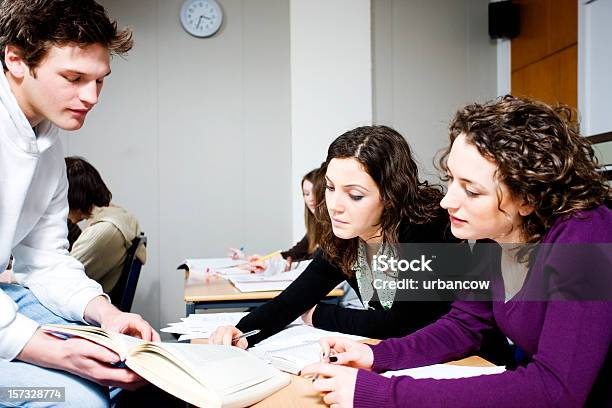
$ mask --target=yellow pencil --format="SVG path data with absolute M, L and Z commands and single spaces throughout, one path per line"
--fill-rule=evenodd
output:
M 253 261 L 255 262 L 259 262 L 267 260 L 281 253 L 281 250 L 276 250 L 278 251 L 275 251 L 266 255 L 255 260 Z

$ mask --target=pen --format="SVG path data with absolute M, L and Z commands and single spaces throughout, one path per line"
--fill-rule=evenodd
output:
M 281 253 L 281 250 L 277 250 L 277 251 L 272 252 L 262 257 L 256 259 L 255 262 L 258 262 L 266 260 L 271 258 Z
M 327 361 L 328 362 L 330 361 L 325 357 L 327 357 L 325 352 L 323 351 L 321 355 L 321 362 L 325 362 L 326 359 Z M 318 373 L 312 378 L 312 382 L 314 382 L 319 378 L 319 374 Z
M 236 341 L 240 339 L 249 337 L 260 333 L 261 330 L 257 329 L 256 330 L 252 330 L 242 334 L 236 337 L 232 338 L 232 341 Z

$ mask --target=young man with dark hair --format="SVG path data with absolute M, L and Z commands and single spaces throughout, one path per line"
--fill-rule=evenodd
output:
M 65 386 L 67 402 L 76 406 L 108 406 L 108 385 L 133 390 L 146 382 L 129 369 L 112 367 L 120 358 L 108 349 L 82 339 L 60 340 L 41 331 L 40 325 L 49 323 L 88 322 L 116 331 L 150 340 L 158 340 L 159 336 L 139 315 L 121 312 L 112 305 L 98 283 L 86 277 L 82 265 L 68 254 L 66 221 L 68 213 L 66 169 L 57 129 L 76 130 L 82 127 L 88 112 L 96 105 L 105 77 L 110 74 L 110 54 L 125 54 L 132 46 L 131 31 L 117 29 L 102 7 L 92 0 L 4 0 L 0 5 L 0 57 L 4 71 L 0 76 L 0 269 L 4 270 L 12 253 L 14 257 L 14 271 L 19 284 L 0 284 L 0 387 Z

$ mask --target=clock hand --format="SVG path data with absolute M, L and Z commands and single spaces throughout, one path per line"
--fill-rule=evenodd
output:
M 200 28 L 200 24 L 204 15 L 200 15 L 200 18 L 199 16 L 198 21 L 196 25 L 196 29 L 199 29 Z

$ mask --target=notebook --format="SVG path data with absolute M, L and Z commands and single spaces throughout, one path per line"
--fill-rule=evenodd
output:
M 249 350 L 252 353 L 263 360 L 267 361 L 280 370 L 293 374 L 298 374 L 305 366 L 320 361 L 321 351 L 319 340 L 324 337 L 341 336 L 357 341 L 366 339 L 364 337 L 333 332 L 315 328 L 310 326 L 297 324 L 298 325 L 291 325 L 282 331 L 264 340 Z
M 252 405 L 289 384 L 290 380 L 288 376 L 243 350 L 233 347 L 215 345 L 150 342 L 91 326 L 45 325 L 43 330 L 56 334 L 79 337 L 92 341 L 108 348 L 118 354 L 125 365 L 154 385 L 191 404 L 202 407 L 218 407 L 231 408 Z
M 281 291 L 287 288 L 305 269 L 308 263 L 304 263 L 302 266 L 287 272 L 283 272 L 272 274 L 265 273 L 257 274 L 252 274 L 240 276 L 231 276 L 228 278 L 235 287 L 242 292 L 275 291 Z

